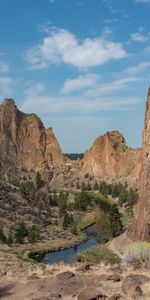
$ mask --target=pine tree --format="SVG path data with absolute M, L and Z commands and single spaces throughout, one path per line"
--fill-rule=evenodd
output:
M 39 172 L 37 172 L 36 177 L 36 185 L 38 191 L 42 185 L 42 181 L 41 176 Z
M 28 232 L 24 224 L 25 223 L 21 223 L 17 230 L 15 235 L 16 241 L 16 243 L 21 244 L 24 242 L 24 238 L 27 236 Z
M 121 214 L 120 214 L 118 209 L 117 204 L 114 203 L 111 207 L 109 214 L 110 214 L 110 224 L 112 236 L 115 237 L 119 235 L 122 231 L 123 230 L 123 226 L 121 218 Z

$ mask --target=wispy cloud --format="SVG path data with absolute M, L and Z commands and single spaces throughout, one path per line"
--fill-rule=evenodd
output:
M 124 49 L 122 44 L 118 42 L 114 42 L 107 39 L 102 36 L 95 38 L 87 38 L 83 40 L 78 40 L 74 34 L 69 31 L 64 29 L 59 28 L 52 30 L 50 35 L 44 39 L 40 45 L 36 45 L 27 51 L 26 56 L 27 60 L 30 65 L 30 68 L 47 68 L 51 64 L 68 64 L 81 69 L 84 69 L 96 66 L 101 65 L 112 59 L 117 60 L 125 57 L 128 55 Z
M 148 36 L 145 35 L 139 32 L 135 32 L 137 33 L 132 33 L 131 36 L 131 40 L 134 41 L 142 43 L 148 41 Z
M 78 113 L 83 114 L 90 114 L 97 113 L 102 111 L 106 111 L 123 110 L 130 109 L 136 104 L 140 102 L 140 99 L 137 97 L 131 97 L 117 96 L 116 91 L 123 91 L 127 86 L 129 89 L 129 85 L 138 80 L 138 77 L 129 76 L 125 78 L 120 78 L 107 82 L 101 79 L 101 77 L 97 74 L 87 74 L 84 76 L 80 76 L 76 78 L 66 80 L 62 89 L 59 94 L 55 96 L 45 93 L 44 85 L 40 83 L 35 85 L 30 85 L 25 92 L 25 98 L 22 104 L 21 109 L 29 112 L 36 110 L 37 113 L 50 113 L 69 114 L 67 113 L 76 114 Z M 80 92 L 75 95 L 76 91 Z M 64 95 L 62 93 L 63 91 Z
M 132 75 L 140 74 L 141 76 L 141 72 L 143 72 L 147 70 L 149 67 L 150 69 L 150 63 L 149 61 L 145 61 L 145 62 L 140 63 L 137 65 L 132 67 L 128 67 L 125 71 L 124 73 L 126 73 L 126 74 L 131 76 Z
M 0 72 L 6 73 L 7 72 L 10 70 L 10 67 L 7 63 L 0 61 Z
M 64 83 L 63 87 L 61 91 L 63 93 L 68 93 L 76 91 L 81 91 L 81 90 L 89 88 L 96 84 L 99 79 L 100 76 L 97 74 L 85 74 L 73 79 L 67 79 Z

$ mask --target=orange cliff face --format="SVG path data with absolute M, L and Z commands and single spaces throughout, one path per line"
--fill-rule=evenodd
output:
M 150 89 L 149 87 L 147 98 L 144 127 L 143 134 L 142 150 L 141 157 L 141 165 L 142 163 L 139 182 L 139 200 L 134 212 L 135 218 L 135 220 L 130 230 L 129 231 L 129 236 L 134 240 L 150 241 Z
M 33 170 L 35 171 L 46 168 L 56 165 L 61 165 L 65 164 L 66 159 L 62 152 L 54 134 L 51 128 L 45 129 L 40 119 L 34 114 L 26 114 L 18 110 L 13 100 L 11 99 L 5 99 L 0 108 L 0 154 L 1 152 L 0 160 L 0 164 L 2 169 L 6 171 L 11 168 L 17 168 L 21 169 L 23 168 L 29 171 Z
M 108 132 L 102 136 L 98 137 L 95 141 L 90 149 L 86 151 L 83 160 L 82 173 L 87 173 L 92 174 L 96 177 L 100 178 L 102 180 L 109 180 L 107 181 L 117 180 L 123 182 L 127 182 L 131 183 L 135 182 L 139 175 L 141 162 L 140 159 L 141 152 L 140 149 L 132 149 L 127 147 L 125 140 L 122 134 L 117 131 L 111 131 L 113 132 Z

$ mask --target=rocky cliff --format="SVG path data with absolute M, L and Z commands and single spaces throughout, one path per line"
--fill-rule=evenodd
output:
M 18 110 L 13 100 L 11 99 L 5 99 L 0 108 L 0 175 L 10 177 L 14 174 L 20 176 L 24 172 L 34 172 L 39 171 L 43 174 L 43 178 L 47 181 L 51 181 L 52 185 L 59 187 L 68 186 L 72 183 L 75 187 L 77 179 L 80 181 L 84 181 L 86 173 L 92 175 L 93 180 L 106 180 L 108 181 L 117 180 L 122 182 L 135 183 L 138 177 L 141 164 L 140 161 L 140 150 L 128 148 L 125 141 L 124 137 L 117 131 L 108 132 L 95 140 L 91 149 L 86 151 L 84 157 L 81 161 L 76 161 L 72 162 L 64 156 L 53 132 L 51 128 L 46 129 L 40 119 L 34 114 L 26 114 Z M 49 169 L 54 170 L 49 172 Z
M 135 221 L 132 227 L 131 232 L 129 232 L 130 237 L 134 240 L 137 240 L 150 241 L 150 87 L 148 91 L 148 92 L 146 108 L 145 117 L 143 136 L 142 151 L 141 158 L 142 164 L 139 182 L 139 201 L 137 206 L 135 210 Z
M 113 132 L 108 132 L 102 136 L 98 137 L 94 142 L 91 148 L 86 151 L 83 159 L 82 172 L 92 174 L 96 177 L 107 180 L 118 180 L 124 182 L 126 181 L 130 183 L 134 181 L 138 178 L 140 167 L 140 159 L 141 151 L 138 149 L 132 149 L 127 147 L 125 140 L 122 134 L 117 131 L 111 131 Z
M 62 152 L 54 134 L 51 128 L 45 129 L 40 119 L 34 114 L 26 114 L 18 110 L 13 100 L 11 99 L 5 99 L 0 108 L 0 161 L 1 171 L 3 175 L 8 172 L 8 170 L 22 169 L 26 169 L 28 171 L 34 170 L 35 171 L 42 169 L 48 168 L 51 166 L 57 165 L 61 166 L 61 165 L 65 164 L 66 159 Z

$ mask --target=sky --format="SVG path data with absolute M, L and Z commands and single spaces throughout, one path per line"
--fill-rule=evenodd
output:
M 150 0 L 26 0 L 0 0 L 0 103 L 7 97 L 13 98 L 19 109 L 27 113 L 35 113 L 39 115 L 46 127 L 52 127 L 64 153 L 83 152 L 90 147 L 95 139 L 107 131 L 118 130 L 123 134 L 129 147 L 141 147 L 146 97 L 150 81 Z

